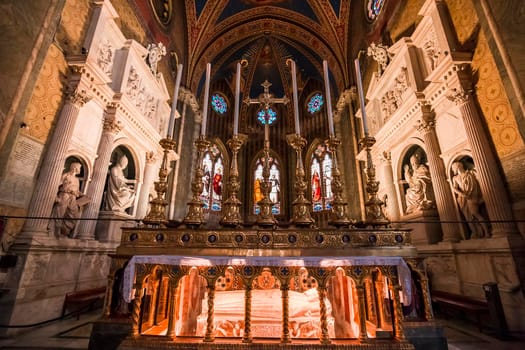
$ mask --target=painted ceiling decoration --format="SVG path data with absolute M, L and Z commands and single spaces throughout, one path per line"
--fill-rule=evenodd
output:
M 186 86 L 200 94 L 203 83 L 206 65 L 209 61 L 212 65 L 212 83 L 223 78 L 232 88 L 236 62 L 244 58 L 249 63 L 242 71 L 242 91 L 245 96 L 255 97 L 262 92 L 260 85 L 266 79 L 272 82 L 272 92 L 278 96 L 291 91 L 290 83 L 290 73 L 285 63 L 290 58 L 296 62 L 298 68 L 299 90 L 306 83 L 305 79 L 317 79 L 322 82 L 322 61 L 327 59 L 330 70 L 332 88 L 335 93 L 349 84 L 351 73 L 347 70 L 348 36 L 351 1 L 333 0 L 220 0 L 213 1 L 196 0 L 185 0 L 185 6 L 187 26 L 187 75 Z

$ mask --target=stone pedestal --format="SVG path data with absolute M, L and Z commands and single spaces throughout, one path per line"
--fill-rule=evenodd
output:
M 419 210 L 413 213 L 403 216 L 400 220 L 408 223 L 404 225 L 405 228 L 409 228 L 413 230 L 411 234 L 413 244 L 416 245 L 434 244 L 440 242 L 442 238 L 441 223 L 440 225 L 438 213 L 436 209 L 429 209 L 425 210 Z
M 99 219 L 97 223 L 95 231 L 96 233 L 96 239 L 101 242 L 116 243 L 120 243 L 121 239 L 121 228 L 126 227 L 135 227 L 136 225 L 134 218 L 128 214 L 123 212 L 101 211 L 99 215 Z

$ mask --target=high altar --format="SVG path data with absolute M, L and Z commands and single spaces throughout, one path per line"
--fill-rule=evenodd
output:
M 337 348 L 412 349 L 414 340 L 407 336 L 407 329 L 433 329 L 439 338 L 438 329 L 434 324 L 427 277 L 421 260 L 416 259 L 416 249 L 411 244 L 410 229 L 392 229 L 383 212 L 383 203 L 377 196 L 378 183 L 375 179 L 375 169 L 370 156 L 370 149 L 376 140 L 366 134 L 361 142 L 368 155 L 366 221 L 358 224 L 348 218 L 343 193 L 343 184 L 337 162 L 337 151 L 340 141 L 334 136 L 331 112 L 328 113 L 330 134 L 326 144 L 332 152 L 330 214 L 327 225 L 318 227 L 311 215 L 311 202 L 305 198 L 306 185 L 302 154 L 305 143 L 296 122 L 296 133 L 287 136 L 287 141 L 296 153 L 294 197 L 291 220 L 284 224 L 276 221 L 270 167 L 270 108 L 273 103 L 287 103 L 289 98 L 274 98 L 269 89 L 271 83 L 265 80 L 263 93 L 256 99 L 246 99 L 245 104 L 259 104 L 267 113 L 261 117 L 265 131 L 262 167 L 256 222 L 244 223 L 240 214 L 238 154 L 247 138 L 234 128 L 234 136 L 227 142 L 232 152 L 227 183 L 228 196 L 222 208 L 219 224 L 207 223 L 202 196 L 206 178 L 202 159 L 210 144 L 206 137 L 206 111 L 203 117 L 202 133 L 195 142 L 197 158 L 192 185 L 193 195 L 185 219 L 178 224 L 165 220 L 167 202 L 165 198 L 168 153 L 174 148 L 174 142 L 169 136 L 161 141 L 164 157 L 155 186 L 158 196 L 150 201 L 151 210 L 144 220 L 144 227 L 122 229 L 121 244 L 113 255 L 103 319 L 95 325 L 90 346 L 95 348 L 106 330 L 132 322 L 119 349 L 154 348 L 229 348 L 233 346 L 259 348 L 275 347 L 314 348 L 329 345 Z M 292 71 L 294 75 L 295 63 L 291 61 Z

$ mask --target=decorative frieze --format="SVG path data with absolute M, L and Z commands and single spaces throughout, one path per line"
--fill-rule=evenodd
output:
M 134 103 L 135 107 L 139 110 L 142 115 L 151 120 L 155 117 L 155 113 L 157 109 L 159 101 L 155 96 L 149 93 L 146 89 L 146 87 L 134 66 L 131 66 L 129 71 L 127 83 L 126 84 L 125 93 L 130 99 Z
M 112 74 L 113 60 L 113 48 L 111 43 L 107 39 L 99 44 L 97 56 L 97 64 L 105 74 L 110 78 Z

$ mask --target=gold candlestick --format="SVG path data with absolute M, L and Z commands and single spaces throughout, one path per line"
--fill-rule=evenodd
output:
M 337 227 L 349 226 L 350 221 L 346 213 L 346 207 L 347 203 L 343 200 L 342 194 L 344 185 L 342 181 L 341 176 L 337 163 L 337 148 L 342 142 L 334 136 L 332 136 L 326 141 L 332 154 L 332 178 L 331 187 L 334 198 L 332 202 L 332 209 L 328 223 Z
M 310 226 L 315 222 L 311 216 L 311 202 L 305 198 L 305 193 L 307 189 L 307 184 L 305 180 L 305 172 L 302 159 L 302 150 L 306 145 L 306 139 L 297 134 L 291 134 L 287 136 L 287 141 L 295 150 L 297 154 L 296 171 L 295 173 L 296 177 L 296 181 L 294 187 L 296 198 L 292 204 L 293 208 L 292 224 L 299 226 Z
M 168 204 L 167 200 L 164 198 L 168 188 L 167 177 L 169 172 L 168 169 L 168 155 L 170 151 L 175 149 L 176 143 L 172 138 L 168 137 L 159 141 L 164 150 L 163 158 L 159 172 L 159 180 L 154 183 L 155 190 L 158 196 L 150 201 L 150 211 L 143 220 L 143 223 L 149 225 L 165 225 L 168 221 L 166 215 L 166 208 Z
M 204 205 L 200 199 L 200 196 L 203 190 L 204 186 L 202 179 L 204 172 L 202 166 L 202 160 L 204 152 L 209 148 L 210 142 L 206 139 L 204 135 L 201 135 L 194 143 L 197 149 L 197 163 L 195 167 L 195 173 L 191 188 L 193 195 L 192 200 L 188 204 L 188 212 L 183 221 L 185 225 L 198 227 L 204 223 L 203 208 Z
M 224 214 L 220 222 L 221 225 L 228 226 L 239 226 L 242 222 L 242 218 L 240 212 L 241 202 L 237 197 L 240 187 L 237 159 L 238 152 L 247 139 L 247 135 L 241 134 L 236 134 L 232 139 L 228 140 L 227 144 L 232 151 L 232 158 L 228 183 L 229 197 L 224 203 L 223 212 Z
M 271 192 L 272 183 L 269 179 L 270 175 L 269 158 L 269 149 L 265 141 L 266 146 L 264 151 L 265 155 L 265 164 L 263 168 L 263 180 L 260 185 L 263 197 L 258 203 L 260 210 L 257 219 L 257 224 L 260 226 L 272 226 L 276 224 L 276 220 L 272 212 L 272 207 L 274 203 L 270 200 L 269 196 L 270 190 Z
M 367 171 L 366 169 L 367 179 L 366 190 L 369 195 L 369 199 L 365 202 L 366 220 L 366 224 L 374 226 L 385 226 L 390 224 L 384 213 L 383 208 L 384 203 L 377 195 L 379 188 L 379 181 L 376 181 L 375 172 L 375 168 L 373 164 L 371 152 L 371 148 L 376 142 L 375 138 L 365 135 L 365 137 L 360 140 L 360 144 L 365 148 L 367 156 Z

